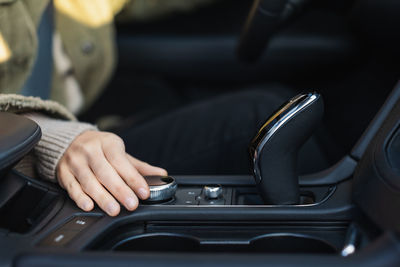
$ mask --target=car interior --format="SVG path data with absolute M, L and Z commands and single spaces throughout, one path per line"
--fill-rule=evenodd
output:
M 282 106 L 265 118 L 266 122 L 249 142 L 250 158 L 254 168 L 247 173 L 224 174 L 206 173 L 181 173 L 163 177 L 146 177 L 152 195 L 133 212 L 124 210 L 116 217 L 109 217 L 97 207 L 92 212 L 82 212 L 58 185 L 22 175 L 12 167 L 31 150 L 41 137 L 40 126 L 22 116 L 1 112 L 0 147 L 0 266 L 127 266 L 136 265 L 159 266 L 243 266 L 308 266 L 312 264 L 332 266 L 400 266 L 400 87 L 400 39 L 397 35 L 400 31 L 400 2 L 393 0 L 245 0 L 239 1 L 215 0 L 189 11 L 179 11 L 150 20 L 117 18 L 118 65 L 113 78 L 93 107 L 81 114 L 79 119 L 98 124 L 101 129 L 120 129 L 129 124 L 139 124 L 188 105 L 227 94 L 250 91 L 270 91 L 282 97 Z M 314 150 L 304 151 L 303 146 L 312 135 L 319 142 L 318 152 L 324 155 L 319 161 L 309 161 Z

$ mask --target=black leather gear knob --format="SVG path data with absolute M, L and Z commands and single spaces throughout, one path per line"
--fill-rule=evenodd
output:
M 296 96 L 290 100 L 285 104 L 266 121 L 252 141 L 250 147 L 250 153 L 253 165 L 253 172 L 257 186 L 266 204 L 281 205 L 288 205 L 299 204 L 300 199 L 297 166 L 297 162 L 298 152 L 301 147 L 313 133 L 318 124 L 321 120 L 324 112 L 324 106 L 322 97 L 317 93 L 309 93 Z

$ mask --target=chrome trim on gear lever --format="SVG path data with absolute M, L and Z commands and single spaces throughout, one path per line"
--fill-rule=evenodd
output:
M 270 117 L 267 121 L 261 128 L 256 136 L 252 141 L 250 147 L 250 151 L 252 158 L 254 168 L 253 169 L 254 175 L 259 183 L 262 179 L 260 169 L 260 164 L 259 155 L 263 149 L 265 145 L 275 134 L 282 127 L 299 113 L 315 102 L 320 98 L 320 94 L 315 92 L 311 93 L 298 95 L 293 98 L 287 103 L 280 108 L 275 114 Z

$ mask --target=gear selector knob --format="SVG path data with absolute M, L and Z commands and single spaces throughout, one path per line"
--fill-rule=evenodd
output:
M 297 158 L 299 149 L 307 140 L 312 134 L 323 116 L 324 108 L 322 97 L 317 93 L 309 93 L 296 96 L 290 100 L 285 104 L 268 119 L 260 129 L 250 144 L 250 153 L 253 165 L 253 174 L 260 192 L 266 204 L 285 205 L 298 204 L 300 199 L 297 166 Z

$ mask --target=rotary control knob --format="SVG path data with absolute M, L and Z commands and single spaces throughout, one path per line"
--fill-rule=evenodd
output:
M 169 176 L 146 176 L 144 177 L 149 186 L 150 190 L 150 197 L 145 201 L 148 202 L 165 202 L 173 198 L 175 195 L 177 188 L 177 184 L 174 178 L 173 178 Z
M 221 197 L 223 192 L 222 186 L 220 185 L 205 185 L 203 189 L 204 194 L 207 199 L 217 199 Z

